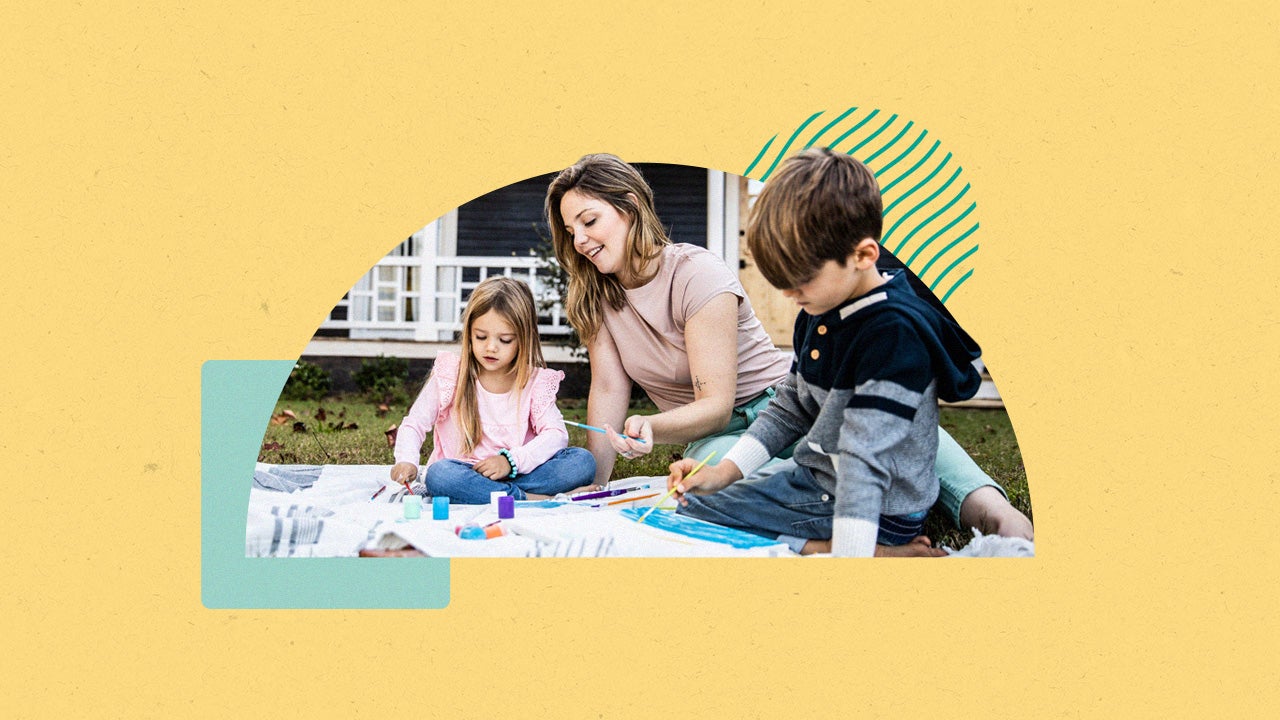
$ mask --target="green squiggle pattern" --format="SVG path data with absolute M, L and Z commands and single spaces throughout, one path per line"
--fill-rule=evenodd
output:
M 881 241 L 934 291 L 943 290 L 940 300 L 944 303 L 974 274 L 977 240 L 976 202 L 965 201 L 971 185 L 959 180 L 963 169 L 955 163 L 951 153 L 940 150 L 940 141 L 926 142 L 928 132 L 892 113 L 885 121 L 879 109 L 850 107 L 825 122 L 803 147 L 824 146 L 859 159 L 873 171 L 882 188 L 885 230 Z M 768 140 L 743 175 L 765 182 L 785 157 L 802 149 L 795 147 L 797 138 L 827 113 L 823 111 L 810 115 L 791 132 L 780 132 Z M 772 149 L 779 136 L 790 138 L 780 148 Z M 830 134 L 836 137 L 830 141 L 823 139 Z

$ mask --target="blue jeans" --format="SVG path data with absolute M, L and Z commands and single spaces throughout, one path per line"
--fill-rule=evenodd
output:
M 687 495 L 688 504 L 679 508 L 679 513 L 721 525 L 739 529 L 783 542 L 798 553 L 808 539 L 831 539 L 835 498 L 816 484 L 809 470 L 789 459 L 771 464 L 711 495 L 703 496 Z M 918 532 L 911 534 L 912 528 L 922 527 L 925 512 L 908 516 L 882 516 L 878 544 L 900 545 L 910 541 Z
M 500 491 L 519 500 L 526 500 L 526 492 L 552 496 L 592 483 L 596 469 L 594 458 L 587 450 L 577 447 L 569 447 L 559 451 L 551 458 L 528 473 L 519 475 L 515 479 L 492 480 L 473 470 L 470 464 L 455 460 L 438 460 L 427 467 L 425 481 L 429 495 L 450 497 L 451 502 L 463 504 L 482 504 L 490 502 L 490 492 Z
M 963 448 L 943 429 L 939 427 L 939 441 L 935 472 L 941 482 L 938 503 L 944 507 L 956 526 L 960 526 L 960 512 L 963 501 L 970 493 L 984 486 L 992 486 L 1008 497 L 1003 489 L 982 471 Z M 771 388 L 759 396 L 734 409 L 729 425 L 722 431 L 689 443 L 683 456 L 700 460 L 714 450 L 718 455 L 708 464 L 715 465 L 729 451 L 759 414 L 765 410 L 776 393 Z M 794 444 L 784 450 L 756 473 L 762 473 L 781 460 L 791 457 Z

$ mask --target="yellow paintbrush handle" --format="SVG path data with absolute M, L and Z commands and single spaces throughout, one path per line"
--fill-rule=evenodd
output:
M 645 514 L 636 521 L 641 523 L 676 491 L 677 486 L 673 485 L 666 494 L 661 497 Z M 686 478 L 692 477 L 696 473 L 713 457 L 715 456 L 716 452 L 712 451 L 690 471 Z

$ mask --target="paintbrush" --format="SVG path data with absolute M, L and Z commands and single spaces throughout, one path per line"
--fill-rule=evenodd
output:
M 603 434 L 607 434 L 607 432 L 602 428 L 582 423 L 572 421 L 564 420 L 565 424 L 596 432 Z M 640 443 L 644 443 L 647 444 L 647 441 L 641 438 L 623 435 L 622 436 Z
M 671 487 L 666 494 L 661 497 L 648 511 L 636 521 L 641 523 L 676 491 L 679 483 Z M 685 478 L 691 477 L 703 467 L 710 459 L 717 454 L 714 450 L 695 466 Z
M 616 500 L 605 503 L 610 506 L 618 504 L 629 503 L 657 496 L 659 493 L 651 493 L 651 494 L 635 497 Z

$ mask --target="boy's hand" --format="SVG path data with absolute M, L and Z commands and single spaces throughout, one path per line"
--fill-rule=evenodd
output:
M 498 454 L 476 463 L 471 469 L 491 480 L 495 480 L 509 479 L 511 467 L 505 456 Z
M 705 466 L 690 478 L 689 474 L 699 462 L 690 458 L 685 458 L 670 464 L 667 489 L 676 488 L 675 496 L 682 506 L 687 504 L 684 494 L 711 494 L 726 487 L 742 477 L 740 469 L 731 461 L 722 461 L 714 465 Z
M 390 476 L 393 481 L 399 484 L 403 484 L 411 482 L 416 479 L 418 472 L 416 464 L 405 462 L 401 462 L 395 464 L 390 471 Z

